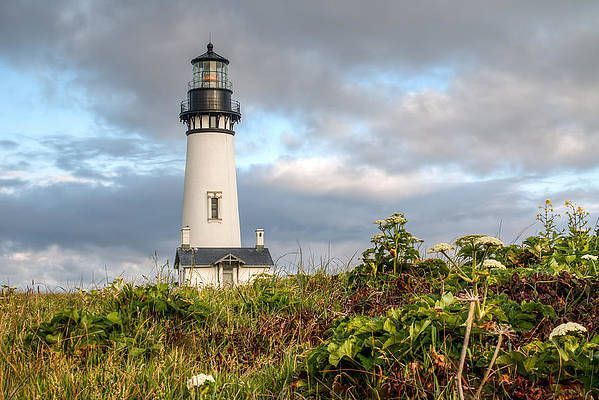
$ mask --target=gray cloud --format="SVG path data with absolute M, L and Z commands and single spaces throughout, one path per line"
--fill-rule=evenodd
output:
M 469 1 L 456 3 L 434 2 L 425 4 L 392 2 L 320 4 L 263 2 L 258 5 L 234 2 L 176 3 L 145 2 L 142 8 L 137 4 L 81 3 L 46 6 L 30 3 L 10 3 L 3 5 L 3 54 L 9 62 L 20 62 L 32 68 L 60 68 L 76 73 L 74 83 L 86 91 L 86 101 L 99 116 L 119 126 L 145 134 L 173 135 L 181 132 L 176 122 L 177 102 L 184 94 L 184 83 L 190 76 L 188 59 L 203 50 L 206 31 L 214 32 L 217 49 L 231 57 L 236 87 L 247 105 L 299 114 L 304 122 L 310 123 L 304 114 L 320 119 L 333 113 L 341 119 L 353 118 L 375 125 L 367 136 L 374 136 L 382 115 L 376 112 L 377 105 L 402 101 L 401 95 L 389 98 L 389 91 L 377 87 L 355 88 L 352 84 L 362 82 L 377 72 L 391 72 L 400 78 L 441 66 L 454 69 L 458 83 L 453 97 L 440 107 L 457 107 L 472 121 L 454 120 L 450 134 L 458 141 L 469 141 L 473 123 L 509 137 L 528 127 L 521 120 L 532 106 L 534 120 L 525 122 L 539 130 L 556 131 L 581 116 L 583 135 L 597 135 L 595 130 L 587 130 L 586 119 L 594 128 L 597 124 L 592 117 L 598 80 L 595 73 L 599 58 L 591 49 L 599 34 L 592 28 L 599 17 L 599 6 L 589 3 L 565 4 L 558 2 L 516 2 L 486 3 Z M 529 81 L 539 90 L 519 100 L 529 102 L 524 109 L 509 106 L 514 97 L 502 90 L 505 84 L 513 89 Z M 394 127 L 426 123 L 427 114 L 391 121 Z M 498 73 L 503 81 L 470 76 L 478 68 Z M 319 135 L 334 141 L 338 133 L 314 124 Z M 591 97 L 591 103 L 584 97 L 564 100 L 563 91 L 570 97 L 583 87 Z M 42 64 L 29 62 L 31 53 L 45 58 Z M 23 27 L 22 18 L 39 23 Z M 501 118 L 496 119 L 496 111 L 503 108 Z
M 20 174 L 3 177 L 0 186 L 11 189 L 0 193 L 0 263 L 23 263 L 10 279 L 26 281 L 30 275 L 25 265 L 32 260 L 45 264 L 44 254 L 66 253 L 43 277 L 49 281 L 75 280 L 88 269 L 82 253 L 94 260 L 91 270 L 102 269 L 102 257 L 116 269 L 142 270 L 134 266 L 154 250 L 169 257 L 176 244 L 180 210 L 184 137 L 177 119 L 178 101 L 185 96 L 185 83 L 191 76 L 189 60 L 203 51 L 208 33 L 212 31 L 217 52 L 230 57 L 235 93 L 244 106 L 244 121 L 275 114 L 289 118 L 293 127 L 280 138 L 292 160 L 279 160 L 295 168 L 295 175 L 275 163 L 241 171 L 238 179 L 244 244 L 252 245 L 254 227 L 264 226 L 275 254 L 283 254 L 300 245 L 327 247 L 328 241 L 345 256 L 366 246 L 373 227 L 371 221 L 398 210 L 407 212 L 412 231 L 429 241 L 450 240 L 446 235 L 477 232 L 496 233 L 500 227 L 509 241 L 534 220 L 535 207 L 546 197 L 569 197 L 596 208 L 597 186 L 592 182 L 557 193 L 554 185 L 539 195 L 525 188 L 560 173 L 583 173 L 599 168 L 598 71 L 599 7 L 596 3 L 443 1 L 423 2 L 235 2 L 65 2 L 5 2 L 0 5 L 0 62 L 26 72 L 43 86 L 47 102 L 59 101 L 66 90 L 69 102 L 92 113 L 99 129 L 83 138 L 55 135 L 41 139 L 35 152 L 12 140 L 0 140 L 3 153 L 12 155 L 0 167 Z M 76 181 L 35 182 L 40 165 L 53 167 Z M 319 176 L 308 170 L 308 156 L 340 162 Z M 431 169 L 459 176 L 445 181 L 429 178 Z M 252 138 L 252 144 L 270 140 L 267 125 L 262 136 Z M 439 69 L 448 72 L 439 79 L 431 72 Z M 406 81 L 417 81 L 417 89 L 403 86 Z M 248 134 L 242 122 L 237 135 Z
M 62 136 L 52 136 L 42 140 L 41 143 L 48 148 L 48 156 L 53 160 L 56 167 L 80 177 L 106 179 L 106 177 L 114 174 L 114 168 L 120 161 L 121 165 L 118 169 L 119 174 L 135 173 L 158 170 L 165 166 L 174 171 L 184 163 L 184 144 L 182 140 L 177 143 L 165 141 L 158 142 L 146 140 L 142 137 L 127 135 L 108 137 L 87 137 L 79 138 L 61 135 Z M 178 154 L 172 148 L 178 149 Z
M 18 143 L 14 141 L 10 140 L 0 140 L 0 147 L 6 149 L 13 149 L 17 147 L 18 147 Z
M 0 189 L 15 188 L 17 188 L 23 186 L 27 183 L 25 180 L 17 178 L 4 178 L 0 177 Z
M 16 195 L 8 194 L 0 196 L 0 209 L 2 224 L 0 228 L 0 240 L 13 241 L 32 248 L 54 245 L 72 249 L 87 245 L 130 248 L 140 251 L 151 252 L 158 249 L 163 250 L 163 243 L 166 237 L 171 237 L 173 247 L 177 238 L 182 179 L 174 179 L 169 176 L 152 177 L 136 175 L 119 177 L 114 187 L 95 186 L 77 183 L 65 183 L 42 187 L 27 188 Z
M 43 187 L 29 187 L 13 194 L 0 193 L 0 248 L 1 279 L 24 285 L 32 279 L 50 284 L 88 282 L 103 276 L 105 264 L 112 278 L 119 273 L 135 276 L 151 273 L 150 255 L 157 250 L 161 262 L 172 257 L 177 244 L 183 178 L 180 174 L 155 175 L 124 175 L 115 180 L 111 187 L 74 183 L 64 183 Z M 499 234 L 509 243 L 533 222 L 537 207 L 545 198 L 525 191 L 525 185 L 538 180 L 536 176 L 469 183 L 457 183 L 433 188 L 432 192 L 406 197 L 393 195 L 374 198 L 364 197 L 358 186 L 354 192 L 312 192 L 267 179 L 274 172 L 250 170 L 241 171 L 239 192 L 243 245 L 253 246 L 253 228 L 266 227 L 268 245 L 276 258 L 302 248 L 307 259 L 311 252 L 318 258 L 332 250 L 331 256 L 346 260 L 368 246 L 368 239 L 375 229 L 372 221 L 398 210 L 405 212 L 410 222 L 408 228 L 429 244 L 469 233 Z M 571 189 L 545 194 L 559 202 L 568 197 L 597 208 L 596 199 L 599 194 L 598 188 Z M 524 233 L 531 234 L 539 227 L 533 227 Z M 36 268 L 27 268 L 33 262 Z
M 343 148 L 347 154 L 360 157 L 366 164 L 385 165 L 389 170 L 404 171 L 428 165 L 459 165 L 476 175 L 484 175 L 497 170 L 549 171 L 567 168 L 591 169 L 598 166 L 599 140 L 599 116 L 591 110 L 599 108 L 599 98 L 596 94 L 599 84 L 591 83 L 586 87 L 574 87 L 568 84 L 555 84 L 549 92 L 545 83 L 522 79 L 496 71 L 482 71 L 470 76 L 458 79 L 446 92 L 427 91 L 408 95 L 388 104 L 370 121 L 368 129 L 372 134 L 357 134 L 352 131 L 352 121 L 343 121 L 343 117 L 328 117 L 317 121 L 311 135 L 320 138 L 328 148 Z M 337 134 L 321 137 L 328 127 Z M 346 133 L 339 138 L 339 131 Z

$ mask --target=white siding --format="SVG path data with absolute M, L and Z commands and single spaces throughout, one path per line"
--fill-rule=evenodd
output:
M 258 275 L 264 273 L 268 273 L 271 267 L 265 266 L 243 266 L 239 268 L 238 279 L 239 283 L 245 283 L 250 282 Z
M 220 286 L 220 282 L 223 282 L 222 270 L 212 266 L 203 266 L 189 267 L 181 266 L 182 272 L 181 282 L 186 285 L 201 287 L 202 286 Z M 270 266 L 253 266 L 244 266 L 234 269 L 234 281 L 238 284 L 250 283 L 256 276 L 270 271 Z
M 185 285 L 196 286 L 218 286 L 218 272 L 216 267 L 208 266 L 202 267 L 184 267 L 184 276 L 183 281 Z

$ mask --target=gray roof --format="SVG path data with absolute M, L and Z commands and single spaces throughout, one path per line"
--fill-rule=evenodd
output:
M 274 265 L 268 248 L 258 249 L 253 247 L 249 248 L 178 248 L 175 260 L 175 266 L 182 265 L 182 266 L 197 265 L 212 265 L 224 257 L 230 254 L 239 259 L 247 266 L 254 265 Z

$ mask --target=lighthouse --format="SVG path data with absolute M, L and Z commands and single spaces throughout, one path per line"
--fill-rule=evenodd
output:
M 237 178 L 235 162 L 235 125 L 241 121 L 240 103 L 232 98 L 233 92 L 228 70 L 229 60 L 215 52 L 212 43 L 208 43 L 206 52 L 192 59 L 192 80 L 188 82 L 186 99 L 181 102 L 179 118 L 186 128 L 187 146 L 180 245 L 175 258 L 175 267 L 179 272 L 179 283 L 198 286 L 206 285 L 223 286 L 247 282 L 257 275 L 268 271 L 273 264 L 268 248 L 264 247 L 264 229 L 256 229 L 256 246 L 241 248 L 241 241 L 237 189 Z

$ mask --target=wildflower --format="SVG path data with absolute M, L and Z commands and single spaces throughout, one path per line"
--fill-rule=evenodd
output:
M 484 260 L 482 264 L 483 268 L 505 270 L 506 268 L 504 264 L 503 264 L 499 261 L 491 259 L 486 259 L 488 260 Z
M 380 241 L 384 239 L 385 237 L 385 235 L 381 234 L 375 234 L 374 236 L 373 234 L 371 241 L 374 242 Z
M 472 244 L 478 239 L 482 237 L 484 237 L 484 235 L 476 234 L 470 234 L 461 237 L 457 239 L 456 240 L 455 242 L 458 246 L 463 247 L 467 245 Z
M 475 240 L 474 244 L 479 245 L 494 246 L 501 247 L 504 245 L 502 241 L 494 237 L 488 236 L 482 236 Z
M 201 373 L 201 374 L 194 376 L 187 380 L 187 388 L 190 390 L 196 387 L 199 387 L 204 385 L 207 383 L 215 383 L 214 377 L 212 375 L 206 374 Z
M 577 323 L 572 322 L 568 322 L 563 324 L 559 325 L 553 329 L 549 336 L 550 341 L 551 340 L 556 337 L 567 335 L 581 333 L 579 334 L 583 334 L 588 331 L 585 327 Z
M 439 243 L 438 243 L 431 247 L 428 251 L 430 253 L 436 253 L 447 252 L 453 250 L 454 248 L 451 244 L 443 242 Z
M 586 255 L 581 256 L 581 259 L 591 261 L 597 261 L 599 258 L 599 257 L 594 255 L 588 254 L 584 254 Z
M 386 222 L 382 220 L 375 220 L 373 223 L 377 225 L 382 225 Z
M 384 221 L 387 223 L 392 224 L 405 224 L 407 221 L 403 214 L 399 213 L 394 213 Z

